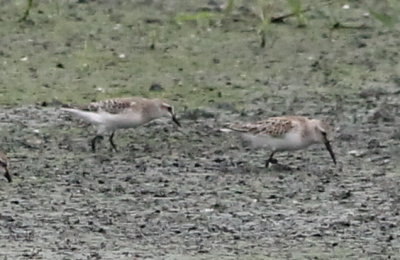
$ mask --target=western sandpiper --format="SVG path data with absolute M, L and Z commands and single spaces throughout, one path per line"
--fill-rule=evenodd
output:
M 266 167 L 268 167 L 270 163 L 276 164 L 277 160 L 273 158 L 274 154 L 281 151 L 289 151 L 303 149 L 313 144 L 320 143 L 324 143 L 335 165 L 336 163 L 336 159 L 328 138 L 331 129 L 328 124 L 320 120 L 307 118 L 300 116 L 284 116 L 280 117 L 273 117 L 260 121 L 252 123 L 248 123 L 234 124 L 229 127 L 228 131 L 234 131 L 243 133 L 244 140 L 249 141 L 252 148 L 263 147 L 271 148 L 272 152 L 266 162 Z
M 12 179 L 8 169 L 9 160 L 6 155 L 2 152 L 0 152 L 0 167 L 2 167 L 5 171 L 4 175 L 5 177 L 8 181 L 8 182 L 12 182 Z
M 96 141 L 103 139 L 103 135 L 108 132 L 111 133 L 109 140 L 112 148 L 117 151 L 116 146 L 113 141 L 114 134 L 117 129 L 128 128 L 133 128 L 147 123 L 155 119 L 163 117 L 170 117 L 179 126 L 181 126 L 175 115 L 173 106 L 170 105 L 159 99 L 149 99 L 138 97 L 131 97 L 127 98 L 119 98 L 90 103 L 91 104 L 81 107 L 74 108 L 64 107 L 60 109 L 71 113 L 79 117 L 89 123 L 97 126 L 97 135 L 90 141 L 93 153 L 96 149 Z

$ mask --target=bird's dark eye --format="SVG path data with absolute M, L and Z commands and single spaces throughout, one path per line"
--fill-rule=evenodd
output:
M 168 112 L 172 113 L 173 111 L 172 107 L 167 107 Z
M 326 137 L 327 133 L 322 131 L 321 133 L 324 137 L 325 135 Z

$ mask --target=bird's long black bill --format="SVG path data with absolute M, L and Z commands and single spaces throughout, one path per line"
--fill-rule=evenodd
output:
M 333 151 L 329 141 L 328 140 L 324 140 L 326 141 L 324 142 L 327 149 L 330 154 L 331 157 L 335 165 L 336 165 L 336 160 L 335 155 Z
M 180 127 L 181 127 L 181 125 L 179 121 L 177 119 L 175 115 L 172 115 L 172 119 L 175 124 Z

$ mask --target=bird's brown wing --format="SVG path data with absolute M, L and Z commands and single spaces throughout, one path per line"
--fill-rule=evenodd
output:
M 97 102 L 90 103 L 86 108 L 86 110 L 93 111 L 104 111 L 109 113 L 116 114 L 121 113 L 127 110 L 140 110 L 142 107 L 142 105 L 147 99 L 136 97 L 132 97 L 128 98 L 122 98 L 110 99 Z
M 282 136 L 288 132 L 295 127 L 293 123 L 290 119 L 283 117 L 272 117 L 267 119 L 251 123 L 234 124 L 230 126 L 231 129 L 239 132 L 243 132 L 256 135 L 269 135 L 274 137 L 278 137 Z

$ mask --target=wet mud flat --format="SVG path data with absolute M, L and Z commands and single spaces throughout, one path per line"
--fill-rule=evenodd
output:
M 385 1 L 367 2 L 351 1 L 347 10 L 339 3 L 329 7 L 320 1 L 305 2 L 316 9 L 307 14 L 307 25 L 300 28 L 294 16 L 281 24 L 271 24 L 267 32 L 265 48 L 260 48 L 260 20 L 257 14 L 257 1 L 240 1 L 227 18 L 219 6 L 226 1 L 44 1 L 37 1 L 25 23 L 18 23 L 25 1 L 5 1 L 1 9 L 0 44 L 1 67 L 0 98 L 0 148 L 9 155 L 14 181 L 9 185 L 4 178 L 0 180 L 0 259 L 327 259 L 397 259 L 400 248 L 399 206 L 400 198 L 400 100 L 398 66 L 398 23 L 389 29 L 365 14 L 371 9 L 390 13 Z M 158 121 L 137 129 L 117 132 L 114 139 L 120 150 L 117 154 L 110 151 L 105 139 L 95 154 L 90 151 L 89 141 L 95 132 L 58 111 L 55 101 L 83 104 L 95 100 L 132 95 L 165 98 L 173 103 L 183 126 L 179 131 L 170 121 Z M 335 127 L 333 146 L 339 164 L 335 167 L 323 146 L 313 146 L 305 151 L 277 154 L 281 167 L 263 168 L 269 152 L 261 150 L 252 151 L 242 147 L 238 137 L 217 131 L 227 122 L 249 121 L 275 116 L 294 114 L 330 119 Z M 287 14 L 286 1 L 276 1 L 272 15 Z M 360 29 L 331 28 L 329 23 L 336 18 L 341 25 Z
M 240 114 L 230 110 L 185 111 L 180 113 L 183 128 L 178 130 L 170 121 L 158 121 L 141 128 L 117 132 L 115 140 L 120 149 L 119 153 L 111 152 L 107 142 L 103 141 L 96 153 L 92 153 L 88 142 L 94 132 L 52 107 L 29 107 L 5 109 L 0 112 L 3 149 L 9 154 L 14 182 L 9 185 L 5 180 L 0 183 L 0 257 L 11 259 L 205 259 L 221 257 L 225 259 L 265 259 L 269 257 L 283 259 L 370 258 L 379 259 L 396 258 L 400 249 L 399 204 L 399 136 L 397 119 L 385 119 L 383 110 L 368 111 L 361 97 L 357 109 L 361 116 L 351 124 L 347 121 L 337 122 L 334 145 L 339 164 L 335 168 L 324 147 L 315 145 L 306 151 L 278 154 L 277 159 L 287 167 L 263 168 L 267 153 L 261 150 L 252 151 L 242 147 L 238 137 L 217 131 L 225 121 L 246 120 L 259 110 L 245 110 Z M 394 99 L 384 104 L 386 112 L 395 113 L 399 108 Z

